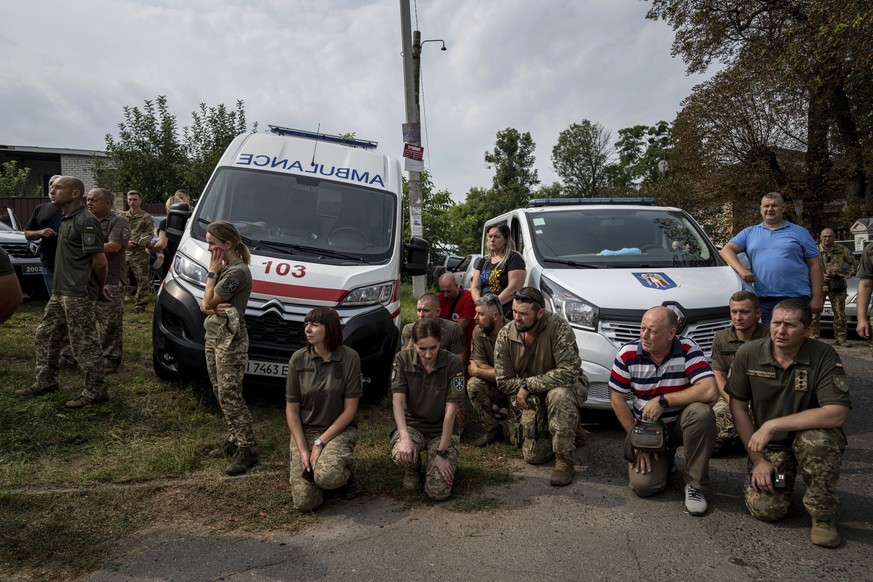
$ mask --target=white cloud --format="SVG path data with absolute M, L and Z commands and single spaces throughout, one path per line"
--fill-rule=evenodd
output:
M 180 127 L 190 123 L 190 114 L 200 103 L 233 105 L 238 98 L 245 101 L 248 121 L 312 129 L 335 133 L 355 131 L 358 136 L 379 141 L 381 151 L 399 156 L 404 109 L 399 6 L 397 0 L 331 1 L 170 2 L 139 0 L 66 2 L 33 0 L 6 9 L 0 27 L 0 49 L 6 57 L 0 73 L 0 108 L 4 113 L 0 144 L 102 149 L 106 132 L 115 134 L 124 106 L 141 106 L 144 100 L 165 94 Z M 443 53 L 435 42 L 425 45 L 422 57 L 423 100 L 429 161 L 436 186 L 462 199 L 469 188 L 490 186 L 492 172 L 485 168 L 483 154 L 492 148 L 497 131 L 510 127 L 530 132 L 537 144 L 537 167 L 543 184 L 556 180 L 548 158 L 559 132 L 586 117 L 614 131 L 626 126 L 673 119 L 681 101 L 699 79 L 685 77 L 683 63 L 670 57 L 671 30 L 665 23 L 645 21 L 645 2 L 549 0 L 535 3 L 522 0 L 421 0 L 415 8 L 423 39 L 444 39 L 449 50 Z

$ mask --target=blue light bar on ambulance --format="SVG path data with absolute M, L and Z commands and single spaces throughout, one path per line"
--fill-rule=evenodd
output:
M 569 205 L 654 205 L 655 199 L 651 197 L 633 197 L 621 198 L 611 197 L 609 198 L 545 198 L 531 199 L 529 202 L 529 207 L 555 206 Z
M 374 149 L 378 146 L 378 142 L 367 140 L 360 140 L 336 135 L 313 132 L 278 126 L 269 125 L 270 131 L 275 134 L 280 135 L 298 137 L 339 144 L 366 149 Z

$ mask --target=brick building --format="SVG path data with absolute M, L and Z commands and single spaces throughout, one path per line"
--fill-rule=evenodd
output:
M 16 161 L 19 168 L 29 168 L 31 172 L 25 189 L 28 194 L 36 195 L 38 190 L 43 195 L 48 195 L 48 181 L 53 174 L 76 176 L 83 181 L 86 192 L 96 186 L 91 170 L 92 165 L 95 157 L 107 157 L 104 151 L 5 145 L 0 145 L 0 164 L 12 161 Z

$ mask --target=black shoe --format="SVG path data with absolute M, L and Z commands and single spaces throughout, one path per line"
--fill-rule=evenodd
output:
M 477 447 L 484 447 L 492 443 L 502 440 L 503 436 L 503 432 L 502 428 L 498 427 L 485 433 L 478 438 L 473 444 Z
M 358 481 L 353 473 L 349 478 L 346 484 L 339 489 L 339 494 L 342 499 L 347 500 L 351 500 L 359 497 L 361 493 L 361 489 L 359 481 Z
M 240 447 L 234 457 L 233 462 L 227 467 L 225 471 L 228 476 L 236 476 L 244 474 L 258 462 L 258 455 L 252 451 L 250 447 Z
M 219 447 L 212 450 L 208 453 L 208 458 L 231 458 L 237 453 L 238 449 L 237 444 L 232 442 L 228 441 Z

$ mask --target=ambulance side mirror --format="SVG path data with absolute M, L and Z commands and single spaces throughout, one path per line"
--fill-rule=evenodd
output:
M 405 253 L 403 268 L 403 273 L 413 276 L 426 275 L 428 268 L 428 261 L 429 245 L 427 241 L 418 237 L 412 237 L 409 243 L 404 245 Z
M 168 239 L 176 243 L 181 240 L 185 226 L 191 214 L 188 204 L 182 202 L 171 206 L 167 217 L 166 234 Z

